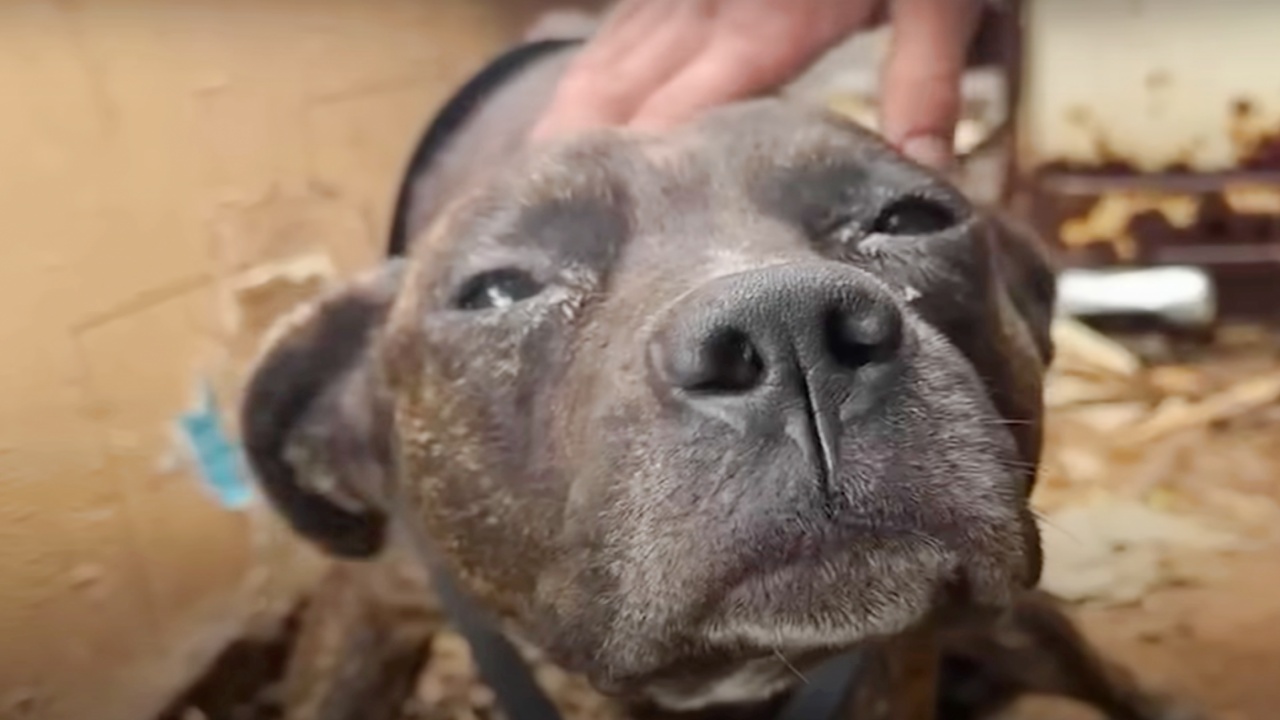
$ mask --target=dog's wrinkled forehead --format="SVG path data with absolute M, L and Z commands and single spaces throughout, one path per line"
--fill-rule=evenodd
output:
M 675 261 L 676 267 L 734 271 L 739 253 L 749 253 L 754 267 L 768 254 L 790 255 L 800 234 L 818 235 L 851 213 L 870 212 L 893 198 L 910 195 L 935 198 L 963 215 L 970 210 L 961 195 L 934 174 L 905 160 L 871 132 L 824 109 L 762 101 L 720 110 L 684 128 L 658 136 L 604 130 L 557 147 L 536 148 L 486 179 L 477 193 L 465 193 L 419 249 L 433 258 L 425 263 L 438 269 L 435 303 L 446 301 L 447 289 L 466 276 L 515 261 L 564 280 L 603 281 L 624 249 L 642 265 Z

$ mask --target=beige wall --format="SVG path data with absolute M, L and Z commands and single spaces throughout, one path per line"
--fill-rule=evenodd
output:
M 456 0 L 84 0 L 9 0 L 0 5 L 0 340 L 4 348 L 0 376 L 0 718 L 140 720 L 251 615 L 309 576 L 279 528 L 259 508 L 224 509 L 203 486 L 174 431 L 179 414 L 193 408 L 203 379 L 219 388 L 224 406 L 232 404 L 237 372 L 267 311 L 331 269 L 345 273 L 377 257 L 398 170 L 427 115 L 453 86 L 528 19 L 509 4 Z
M 1180 165 L 1199 171 L 1232 170 L 1261 143 L 1274 141 L 1280 133 L 1280 84 L 1274 80 L 1280 53 L 1275 34 L 1280 25 L 1280 3 L 1263 0 L 1125 0 L 1035 0 L 1028 2 L 1024 108 L 1024 162 L 1031 165 L 1065 160 L 1080 166 L 1120 161 L 1143 171 L 1157 171 Z

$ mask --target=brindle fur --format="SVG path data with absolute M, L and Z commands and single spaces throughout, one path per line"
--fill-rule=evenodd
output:
M 974 206 L 942 178 L 907 161 L 871 134 L 822 110 L 769 99 L 735 104 L 661 137 L 607 130 L 531 149 L 523 141 L 571 51 L 528 68 L 485 103 L 416 186 L 409 261 L 353 283 L 295 317 L 266 350 L 243 405 L 246 448 L 268 497 L 300 534 L 338 556 L 372 560 L 387 544 L 390 511 L 427 539 L 472 594 L 517 637 L 620 700 L 637 717 L 760 717 L 815 661 L 862 642 L 884 643 L 886 666 L 910 665 L 893 643 L 924 628 L 943 653 L 937 707 L 947 720 L 988 717 L 1026 692 L 1060 693 L 1094 704 L 1119 720 L 1167 720 L 1174 713 L 1093 653 L 1051 601 L 1031 591 L 1040 571 L 1039 539 L 1028 501 L 1040 450 L 1042 377 L 1051 357 L 1052 269 L 1035 239 L 999 216 Z M 727 294 L 765 292 L 777 274 L 833 277 L 900 314 L 905 342 L 893 391 L 840 428 L 840 472 L 821 504 L 813 499 L 807 457 L 772 435 L 749 436 L 682 411 L 656 392 L 645 350 L 684 314 Z M 374 716 L 348 708 L 375 684 L 407 693 L 418 664 L 404 661 L 427 642 L 420 622 L 397 636 L 386 619 L 427 613 L 414 594 L 334 590 L 333 608 L 312 618 L 328 652 L 300 652 L 293 670 L 294 720 Z M 514 263 L 548 281 L 542 294 L 504 310 L 471 315 L 448 309 L 448 301 L 471 273 Z M 919 237 L 868 237 L 860 230 L 887 201 L 907 195 L 928 196 L 955 215 L 951 228 Z M 777 540 L 834 534 L 832 516 L 857 519 L 865 530 L 807 567 L 785 567 Z M 363 672 L 348 676 L 332 655 L 359 652 Z M 781 570 L 743 584 L 743 572 L 771 563 Z

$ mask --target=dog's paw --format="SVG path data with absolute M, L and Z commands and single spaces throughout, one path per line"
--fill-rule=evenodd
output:
M 989 720 L 1213 720 L 1212 716 L 1181 698 L 1163 695 L 1151 695 L 1144 697 L 1138 704 L 1108 712 L 1078 700 L 1051 696 L 1028 696 L 1020 699 L 1011 706 L 993 715 L 977 713 L 967 717 Z
M 1150 710 L 1141 715 L 1142 720 L 1212 720 L 1211 716 L 1193 703 L 1188 702 L 1184 699 L 1167 696 L 1152 696 Z M 1127 720 L 1127 718 L 1116 718 L 1116 720 Z

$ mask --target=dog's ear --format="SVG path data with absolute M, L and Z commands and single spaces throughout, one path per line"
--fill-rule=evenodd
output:
M 988 225 L 993 244 L 994 280 L 990 320 L 992 336 L 968 352 L 980 373 L 986 379 L 997 409 L 1008 420 L 1023 459 L 1030 464 L 1038 462 L 1042 445 L 1043 387 L 1045 375 L 1054 355 L 1051 334 L 1056 294 L 1056 272 L 1049 250 L 1037 235 L 1027 227 L 999 213 L 991 213 Z
M 994 213 L 991 222 L 998 251 L 996 255 L 1000 280 L 1018 318 L 1035 346 L 1046 368 L 1053 358 L 1051 331 L 1056 299 L 1056 259 L 1044 239 L 1024 223 L 1003 213 Z
M 400 283 L 404 261 L 394 259 L 379 270 L 301 308 L 280 321 L 247 384 L 241 407 L 241 433 L 249 463 L 270 503 L 297 533 L 332 555 L 348 558 L 367 558 L 377 553 L 384 543 L 388 525 L 383 503 L 393 472 L 391 405 L 376 357 L 376 345 Z

